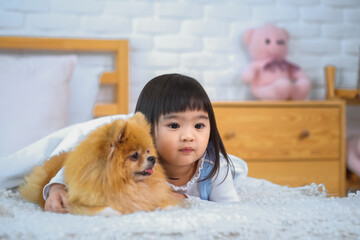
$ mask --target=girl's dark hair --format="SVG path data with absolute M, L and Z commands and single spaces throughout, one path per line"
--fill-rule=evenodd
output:
M 199 82 L 190 77 L 179 74 L 164 74 L 156 77 L 149 81 L 142 90 L 138 99 L 135 111 L 143 113 L 151 125 L 151 132 L 154 137 L 154 126 L 158 125 L 159 116 L 175 112 L 184 112 L 189 109 L 192 110 L 202 110 L 208 113 L 210 124 L 210 136 L 209 142 L 213 145 L 213 149 L 215 154 L 214 167 L 208 176 L 204 179 L 202 181 L 210 178 L 217 174 L 220 167 L 220 152 L 227 162 L 227 175 L 229 170 L 229 165 L 233 165 L 227 154 L 216 125 L 215 117 L 211 102 L 206 92 Z

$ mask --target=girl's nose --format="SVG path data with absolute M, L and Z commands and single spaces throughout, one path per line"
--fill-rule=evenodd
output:
M 181 139 L 181 141 L 192 141 L 194 140 L 194 136 L 190 130 L 186 130 L 188 131 L 183 131 L 180 137 Z

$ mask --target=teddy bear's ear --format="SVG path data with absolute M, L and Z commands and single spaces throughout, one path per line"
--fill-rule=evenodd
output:
M 243 39 L 246 45 L 249 45 L 251 41 L 251 39 L 253 35 L 254 31 L 253 29 L 251 29 L 247 30 L 244 34 Z
M 286 36 L 286 40 L 287 40 L 291 37 L 290 36 L 287 30 L 283 28 L 281 28 L 281 32 L 282 30 L 285 36 Z

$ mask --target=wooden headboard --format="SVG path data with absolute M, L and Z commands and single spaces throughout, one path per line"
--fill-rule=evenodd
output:
M 117 114 L 127 114 L 129 110 L 129 60 L 129 47 L 128 40 L 121 39 L 121 40 L 82 39 L 60 38 L 46 38 L 24 37 L 0 37 L 0 49 L 23 50 L 56 51 L 62 51 L 66 52 L 71 51 L 96 52 L 111 52 L 115 54 L 114 61 L 114 71 L 101 73 L 100 82 L 102 84 L 111 84 L 115 85 L 116 91 L 116 101 L 113 103 L 108 103 L 96 104 L 93 111 L 94 118 L 95 117 Z

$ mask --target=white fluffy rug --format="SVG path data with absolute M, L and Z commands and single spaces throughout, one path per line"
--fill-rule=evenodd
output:
M 115 217 L 93 217 L 43 212 L 40 207 L 22 199 L 18 192 L 4 189 L 0 189 L 0 239 L 142 239 L 281 239 L 360 239 L 360 192 L 352 194 L 345 198 L 326 197 L 326 193 L 321 185 L 311 185 L 299 188 L 291 188 L 279 186 L 266 181 L 247 177 L 241 179 L 236 183 L 241 202 L 234 204 L 224 204 L 202 201 L 185 201 L 184 206 L 165 210 L 150 212 L 143 212 Z

